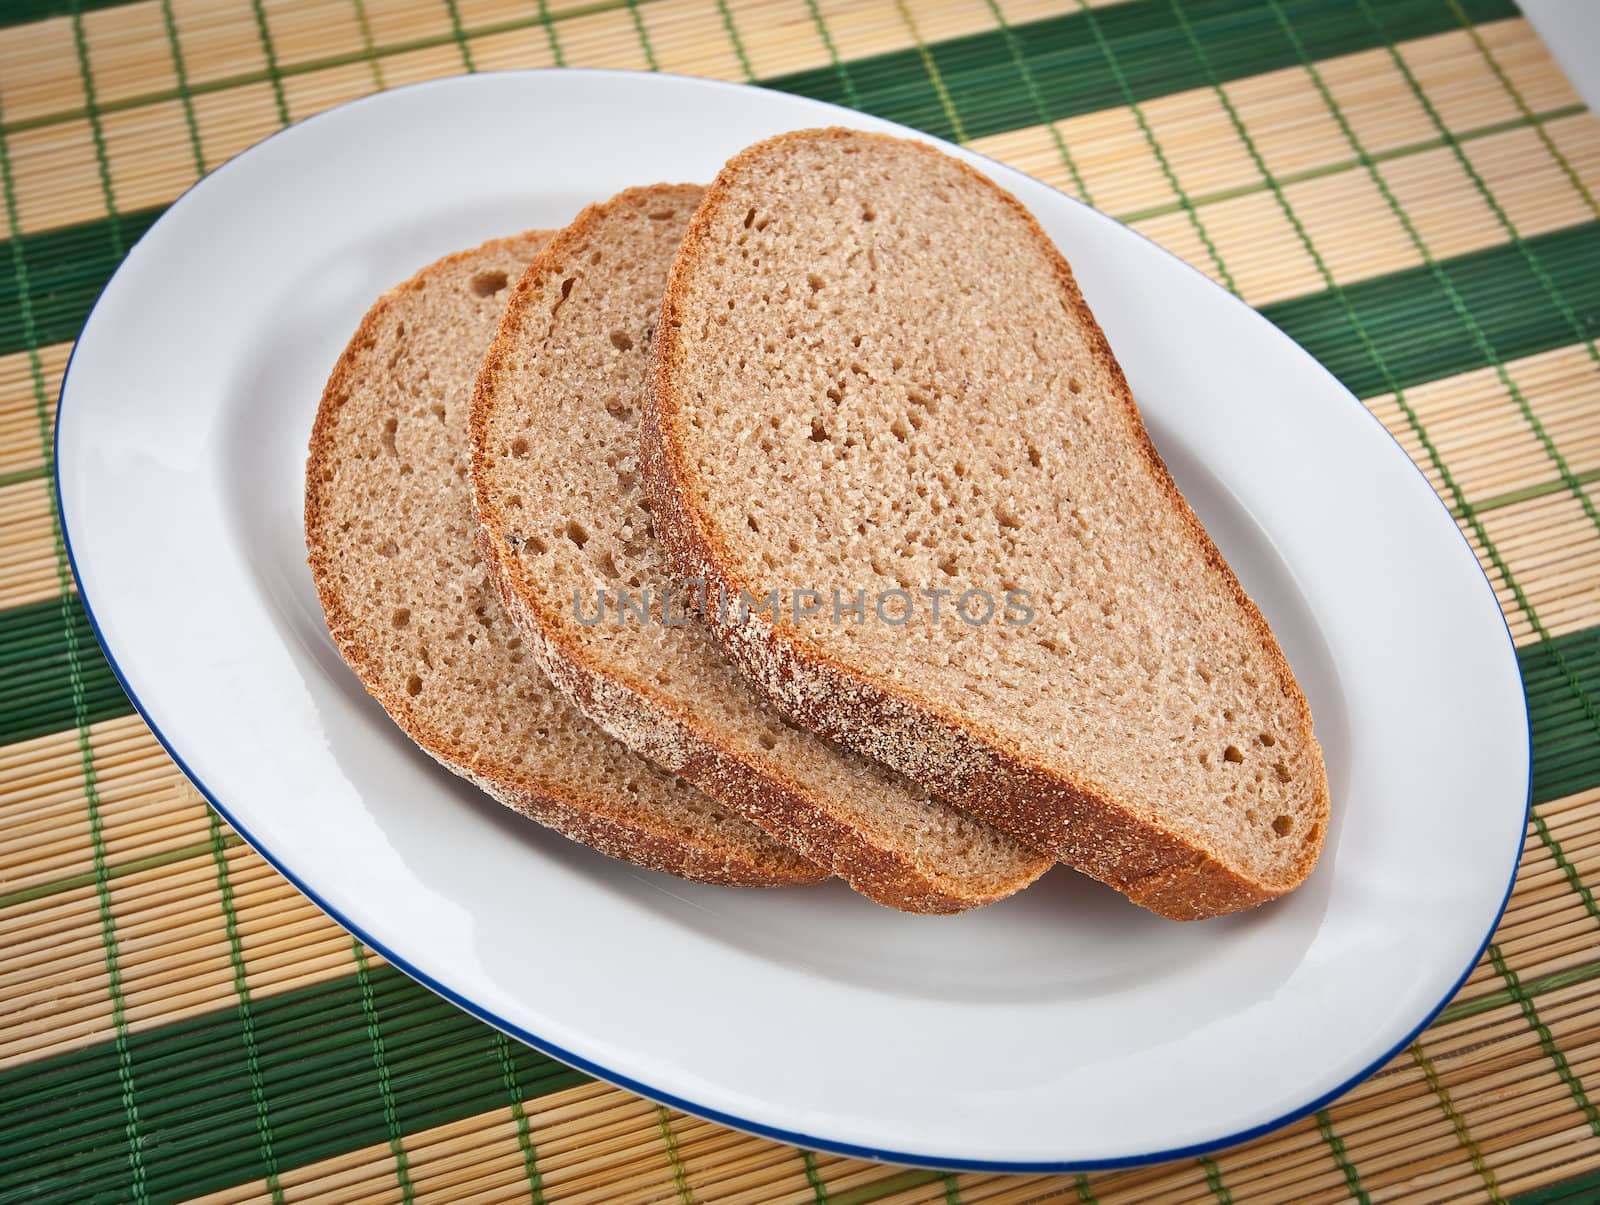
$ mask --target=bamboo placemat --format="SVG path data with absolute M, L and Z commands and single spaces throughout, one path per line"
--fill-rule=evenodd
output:
M 0 166 L 6 241 L 0 256 L 0 1157 L 0 1200 L 213 1199 L 892 1202 L 1416 1200 L 1600 1201 L 1600 776 L 1600 244 L 1600 129 L 1508 0 L 898 0 L 9 0 L 0 10 Z M 1089 1177 L 944 1176 L 795 1150 L 653 1106 L 509 1042 L 406 979 L 323 917 L 212 815 L 135 716 L 100 655 L 75 595 L 52 505 L 50 440 L 56 391 L 71 344 L 96 293 L 139 234 L 199 175 L 288 122 L 380 88 L 465 71 L 556 65 L 659 69 L 754 82 L 855 106 L 969 143 L 1131 222 L 1258 307 L 1332 368 L 1396 434 L 1453 510 L 1495 584 L 1518 645 L 1534 723 L 1536 807 L 1513 900 L 1489 953 L 1439 1021 L 1390 1065 L 1312 1119 L 1212 1158 Z

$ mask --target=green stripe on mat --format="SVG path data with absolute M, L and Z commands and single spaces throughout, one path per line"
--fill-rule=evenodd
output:
M 255 1096 L 243 1068 L 245 1041 L 238 1009 L 227 1009 L 129 1036 L 127 1043 L 145 1135 L 142 1153 L 152 1199 L 194 1195 L 266 1177 Z M 295 1167 L 389 1141 L 391 1129 L 375 1103 L 382 1092 L 367 1033 L 363 991 L 357 974 L 251 1002 L 253 1033 L 264 1096 L 270 1107 L 274 1156 L 279 1167 Z M 505 1107 L 507 1057 L 524 1100 L 588 1082 L 589 1077 L 514 1042 L 501 1046 L 495 1032 L 389 966 L 368 971 L 371 1007 L 384 1017 L 384 1063 L 397 1126 L 407 1134 Z M 96 1200 L 124 1180 L 128 1163 L 114 1047 L 108 1042 L 0 1073 L 0 1199 Z
M 1519 649 L 1518 658 L 1528 702 L 1534 752 L 1533 796 L 1536 803 L 1555 799 L 1600 785 L 1600 722 L 1596 719 L 1600 700 L 1600 627 L 1594 627 Z
M 1348 285 L 1343 292 L 1401 387 L 1486 366 L 1484 347 L 1464 325 L 1438 275 L 1446 276 L 1502 362 L 1572 343 L 1573 331 L 1538 274 L 1545 273 L 1582 323 L 1585 338 L 1600 337 L 1600 222 L 1590 222 L 1438 262 L 1438 272 L 1428 264 Z M 136 239 L 161 212 L 151 210 L 21 238 L 20 249 L 28 267 L 37 346 L 74 339 L 96 297 L 119 262 L 114 235 Z M 1360 397 L 1386 392 L 1385 379 L 1333 291 L 1323 291 L 1261 307 L 1261 312 L 1319 359 Z M 0 273 L 0 355 L 24 350 L 22 307 L 15 276 Z M 10 249 L 0 243 L 0 262 Z
M 122 248 L 131 247 L 165 210 L 157 208 L 27 235 L 0 246 L 0 260 L 9 263 L 18 253 L 27 266 L 27 300 L 31 306 L 33 347 L 75 340 L 95 300 L 122 258 Z M 24 297 L 14 268 L 0 273 L 0 355 L 25 350 L 30 345 L 24 332 Z
M 1492 363 L 1483 345 L 1464 324 L 1439 276 L 1446 277 L 1502 362 L 1572 343 L 1573 333 L 1529 260 L 1550 278 L 1582 321 L 1586 338 L 1600 336 L 1600 223 L 1589 222 L 1523 240 L 1523 246 L 1503 245 L 1437 262 L 1437 267 L 1426 265 L 1344 286 L 1343 294 L 1400 388 L 1484 367 Z M 1383 394 L 1391 387 L 1332 290 L 1262 306 L 1259 311 L 1301 344 L 1361 398 Z
M 0 9 L 0 28 L 12 27 L 36 21 L 69 16 L 115 7 L 134 2 L 134 0 L 8 0 Z
M 89 725 L 130 713 L 133 709 L 100 651 L 78 597 L 73 595 L 0 611 L 0 743 L 8 744 L 72 728 L 78 723 L 81 704 L 83 724 Z M 79 651 L 80 682 L 73 683 L 72 643 Z
M 1011 35 L 1000 29 L 931 44 L 912 48 L 766 79 L 764 86 L 855 107 L 952 139 L 958 128 L 970 139 L 1205 86 L 1209 78 L 1194 49 L 1175 21 L 1168 0 L 1127 0 L 1119 5 L 1011 26 Z M 1318 60 L 1382 46 L 1384 38 L 1413 39 L 1460 28 L 1447 0 L 1392 0 L 1386 6 L 1385 29 L 1379 31 L 1345 0 L 1295 0 L 1285 5 L 1307 50 Z M 1300 54 L 1283 32 L 1265 0 L 1202 0 L 1189 6 L 1188 16 L 1217 73 L 1226 81 L 1298 64 Z M 1475 23 L 1514 17 L 1519 12 L 1510 0 L 1465 0 L 1464 9 Z M 1036 90 L 1017 89 L 1013 44 L 1021 47 L 1021 63 L 1038 84 Z
M 1551 1185 L 1511 1198 L 1508 1205 L 1591 1205 L 1600 1200 L 1600 1170 L 1592 1171 L 1557 1184 Z

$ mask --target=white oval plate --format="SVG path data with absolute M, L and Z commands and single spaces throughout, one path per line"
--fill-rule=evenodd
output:
M 904 917 L 832 885 L 769 893 L 697 887 L 600 858 L 502 810 L 413 750 L 342 664 L 327 635 L 304 558 L 300 507 L 306 440 L 325 376 L 371 300 L 430 259 L 498 234 L 564 224 L 583 205 L 636 183 L 710 179 L 731 152 L 781 129 L 840 123 L 876 130 L 899 127 L 801 98 L 703 81 L 612 72 L 530 72 L 442 80 L 358 101 L 273 136 L 195 186 L 135 246 L 88 319 L 64 385 L 57 441 L 60 502 L 79 583 L 103 644 L 139 710 L 191 779 L 244 837 L 328 912 L 400 967 L 486 1021 L 568 1062 L 685 1110 L 810 1147 L 905 1162 L 1007 1170 L 1079 1169 L 1175 1157 L 1244 1139 L 1322 1105 L 1400 1049 L 1460 986 L 1502 911 L 1522 843 L 1529 779 L 1526 718 L 1517 665 L 1496 601 L 1466 543 L 1420 473 L 1366 410 L 1292 341 L 1181 262 L 1111 220 L 1012 170 L 948 146 L 1021 197 L 1067 253 L 1179 482 L 1274 627 L 1312 704 L 1332 784 L 1333 819 L 1321 865 L 1300 892 L 1247 915 L 1188 925 L 1164 922 L 1062 868 L 1011 901 L 957 918 Z

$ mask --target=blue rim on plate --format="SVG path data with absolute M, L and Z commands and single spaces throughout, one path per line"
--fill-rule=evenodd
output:
M 486 1024 L 563 1063 L 649 1099 L 742 1131 L 787 1144 L 866 1160 L 953 1171 L 1045 1174 L 1116 1170 L 1197 1157 L 1249 1142 L 1321 1110 L 1370 1076 L 1406 1048 L 1441 1014 L 1476 968 L 1491 941 L 1512 895 L 1532 808 L 1532 728 L 1524 697 L 1527 780 L 1521 830 L 1504 893 L 1478 949 L 1451 987 L 1414 1028 L 1371 1063 L 1326 1093 L 1272 1120 L 1211 1141 L 1121 1158 L 1069 1162 L 974 1160 L 856 1145 L 754 1122 L 664 1091 L 573 1053 L 485 1009 L 425 973 L 351 921 L 260 845 L 204 781 L 191 772 L 184 758 L 150 716 L 105 639 L 90 599 L 79 585 L 80 599 L 91 629 L 117 681 L 150 731 L 190 782 L 252 849 L 327 915 L 404 974 Z M 78 345 L 76 339 L 63 373 L 51 450 L 53 500 L 74 582 L 78 582 L 77 563 L 63 503 L 59 450 L 62 410 Z M 268 135 L 195 182 L 174 200 L 139 241 L 166 221 L 195 188 L 245 154 L 295 128 L 368 100 L 370 96 L 344 102 Z M 1345 397 L 1399 449 L 1413 472 L 1422 478 L 1435 504 L 1456 524 L 1426 475 L 1383 424 L 1349 390 L 1340 388 Z M 741 92 L 746 85 L 659 72 L 660 76 Z M 1289 338 L 1236 295 L 1224 293 L 1228 300 L 1285 338 Z M 120 264 L 91 306 L 79 333 L 87 329 L 106 292 L 122 270 Z M 450 83 L 460 77 L 447 77 L 384 90 L 390 92 L 424 89 Z M 637 73 L 601 68 L 561 68 L 590 75 L 631 77 Z M 1496 595 L 1495 604 L 1514 661 L 1515 643 Z M 1133 230 L 1164 255 L 1196 271 L 1174 253 Z M 963 146 L 963 151 L 1012 172 L 1010 166 Z M 551 69 L 491 73 L 505 75 L 547 74 Z M 1493 595 L 1493 586 L 1479 565 L 1479 581 Z M 812 102 L 828 108 L 841 108 L 823 101 Z M 1457 527 L 1456 537 L 1472 547 Z

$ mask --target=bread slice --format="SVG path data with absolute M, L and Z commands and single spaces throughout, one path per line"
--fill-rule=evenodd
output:
M 608 731 L 692 782 L 879 902 L 909 911 L 950 912 L 990 902 L 1027 885 L 1051 863 L 993 828 L 955 811 L 885 769 L 788 724 L 756 693 L 697 624 L 668 625 L 662 604 L 672 589 L 637 478 L 638 415 L 651 335 L 667 271 L 702 192 L 695 186 L 660 186 L 631 190 L 586 211 L 536 258 L 514 292 L 478 382 L 471 419 L 472 483 L 487 556 L 497 571 L 504 601 L 551 678 Z M 686 620 L 692 599 L 677 596 L 676 618 Z M 646 592 L 654 597 L 649 622 L 642 622 Z M 638 612 L 618 611 L 624 590 Z
M 851 590 L 912 592 L 914 622 L 843 625 L 762 613 L 714 629 L 741 667 L 791 714 L 1172 918 L 1200 918 L 1252 906 L 1296 887 L 1313 868 L 1326 830 L 1328 787 L 1307 704 L 1272 634 L 1179 492 L 1149 440 L 1123 375 L 1060 253 L 1018 201 L 978 173 L 927 145 L 837 129 L 782 135 L 735 156 L 710 187 L 676 258 L 664 297 L 644 426 L 643 480 L 677 573 L 711 580 L 733 595 L 835 583 Z M 966 622 L 952 611 L 967 590 L 986 591 L 999 609 L 989 622 Z M 965 615 L 982 620 L 983 596 L 969 596 Z
M 331 633 L 342 655 L 399 726 L 432 757 L 515 809 L 613 857 L 704 882 L 751 886 L 814 882 L 824 872 L 701 794 L 615 743 L 564 701 L 534 666 L 501 608 L 476 551 L 466 472 L 466 420 L 471 386 L 503 306 L 506 282 L 514 280 L 549 236 L 538 233 L 500 241 L 438 261 L 383 297 L 369 311 L 332 373 L 315 419 L 307 468 L 305 522 L 310 564 Z

